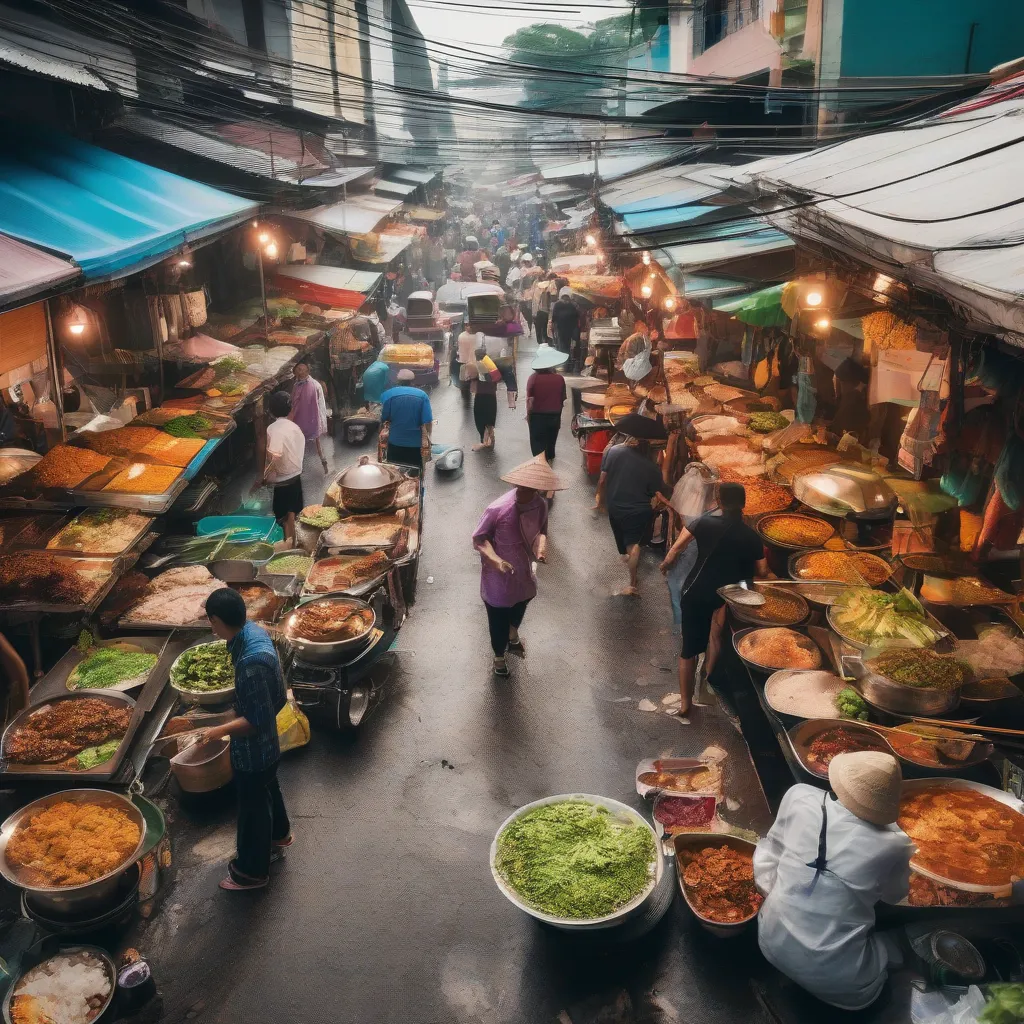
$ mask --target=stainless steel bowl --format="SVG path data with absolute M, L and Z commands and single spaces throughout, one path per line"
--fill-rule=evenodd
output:
M 361 512 L 378 511 L 389 507 L 394 501 L 398 490 L 405 478 L 405 474 L 398 468 L 389 464 L 370 462 L 366 456 L 360 462 L 343 470 L 335 481 L 340 491 L 343 506 L 351 511 Z
M 357 598 L 339 594 L 326 596 L 307 602 L 287 615 L 281 623 L 281 629 L 285 638 L 292 646 L 299 657 L 314 664 L 336 664 L 365 647 L 369 642 L 377 623 L 376 612 L 369 603 Z M 373 620 L 364 633 L 356 637 L 343 640 L 324 642 L 311 641 L 294 635 L 294 630 L 299 614 L 303 608 L 322 603 L 343 603 L 357 609 L 369 609 L 373 614 Z
M 110 984 L 110 990 L 104 1002 L 91 1017 L 92 1021 L 100 1020 L 111 1005 L 117 990 L 117 974 L 115 964 L 109 955 L 99 947 L 88 945 L 74 945 L 72 946 L 63 946 L 52 956 L 46 958 L 20 974 L 8 988 L 2 1004 L 3 1021 L 7 1024 L 13 1024 L 11 1006 L 18 983 L 32 971 L 58 956 L 65 956 L 77 953 L 88 953 L 104 965 Z
M 865 741 L 864 749 L 875 749 L 898 756 L 891 748 L 884 736 L 863 723 L 848 719 L 806 719 L 789 728 L 786 734 L 794 753 L 804 770 L 818 782 L 827 780 L 827 771 L 823 774 L 809 766 L 807 758 L 811 744 L 821 733 L 840 728 L 863 737 Z
M 709 919 L 700 913 L 691 901 L 683 877 L 688 856 L 708 847 L 726 846 L 733 850 L 753 856 L 756 844 L 740 837 L 728 834 L 700 833 L 680 833 L 675 836 L 673 841 L 678 882 L 680 890 L 687 905 L 703 928 L 712 934 L 722 938 L 731 938 L 739 935 L 757 918 L 757 912 L 738 922 L 720 922 Z
M 230 699 L 235 689 L 234 682 L 229 686 L 214 690 L 199 692 L 184 688 L 176 683 L 176 674 L 181 658 L 190 651 L 200 647 L 212 646 L 224 642 L 217 640 L 212 640 L 193 645 L 177 657 L 170 667 L 169 676 L 169 682 L 171 686 L 186 702 L 202 705 L 212 705 L 221 704 Z
M 748 659 L 741 651 L 741 643 L 746 636 L 759 630 L 784 628 L 800 634 L 811 641 L 817 647 L 821 658 L 820 663 L 816 668 L 805 671 L 833 671 L 832 660 L 829 653 L 816 636 L 809 632 L 808 627 L 790 626 L 785 627 L 762 624 L 735 631 L 733 635 L 733 646 L 737 655 L 748 668 L 763 675 L 768 675 L 786 668 L 786 666 L 778 667 L 764 666 Z
M 117 889 L 119 878 L 128 866 L 138 859 L 146 839 L 146 823 L 144 815 L 129 799 L 113 791 L 94 789 L 73 789 L 46 796 L 32 802 L 10 815 L 0 828 L 0 873 L 9 883 L 32 894 L 34 903 L 42 909 L 48 909 L 65 916 L 100 908 Z M 136 849 L 119 866 L 91 881 L 79 885 L 51 887 L 34 884 L 25 879 L 25 870 L 8 862 L 6 852 L 8 844 L 13 834 L 36 814 L 53 805 L 63 802 L 92 804 L 124 810 L 140 829 L 140 838 Z
M 577 932 L 589 932 L 615 927 L 638 915 L 656 889 L 664 874 L 664 858 L 660 851 L 660 843 L 650 823 L 634 809 L 614 799 L 588 794 L 562 794 L 541 799 L 520 807 L 500 825 L 491 844 L 489 853 L 491 874 L 499 890 L 512 903 L 528 915 L 564 931 Z M 589 919 L 562 918 L 547 914 L 524 902 L 497 869 L 497 853 L 498 839 L 507 826 L 517 819 L 539 807 L 571 800 L 585 801 L 606 809 L 616 817 L 626 819 L 635 824 L 642 824 L 650 831 L 655 851 L 647 887 L 630 902 L 604 917 Z
M 37 773 L 50 770 L 64 772 L 68 770 L 56 764 L 24 764 L 10 762 L 8 758 L 8 747 L 12 736 L 30 718 L 43 709 L 64 701 L 86 698 L 96 699 L 115 707 L 127 707 L 134 710 L 136 701 L 123 692 L 108 690 L 77 690 L 72 692 L 44 699 L 39 702 L 24 709 L 7 725 L 0 740 L 0 765 L 5 773 L 15 774 L 23 772 Z
M 873 653 L 878 653 L 876 648 L 867 648 L 859 658 L 843 658 L 844 671 L 854 676 L 856 687 L 868 703 L 884 711 L 906 715 L 928 717 L 954 710 L 960 704 L 960 687 L 945 689 L 912 687 L 894 681 L 871 670 L 868 664 Z

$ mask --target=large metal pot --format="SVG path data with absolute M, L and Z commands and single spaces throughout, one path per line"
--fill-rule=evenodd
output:
M 204 793 L 213 791 L 222 787 L 232 780 L 233 772 L 230 757 L 230 741 L 222 737 L 215 737 L 186 747 L 170 759 L 171 769 L 183 791 L 194 793 Z
M 915 687 L 896 682 L 871 670 L 869 663 L 873 655 L 879 653 L 878 648 L 869 648 L 862 653 L 862 657 L 843 657 L 843 672 L 854 676 L 857 689 L 870 704 L 884 711 L 901 715 L 929 717 L 954 710 L 960 703 L 960 687 L 947 689 Z
M 61 945 L 57 952 L 24 970 L 9 987 L 2 1003 L 3 1021 L 7 1024 L 13 1024 L 13 1017 L 11 1007 L 19 984 L 38 967 L 40 967 L 59 956 L 68 956 L 78 953 L 87 953 L 102 964 L 107 974 L 110 984 L 109 992 L 103 1002 L 90 1017 L 90 1021 L 99 1021 L 109 1008 L 117 992 L 117 971 L 113 961 L 107 952 L 94 945 L 75 945 Z
M 663 877 L 665 860 L 660 851 L 660 845 L 654 830 L 644 817 L 629 806 L 610 798 L 585 794 L 562 794 L 541 799 L 523 806 L 508 817 L 498 829 L 490 848 L 490 865 L 492 876 L 501 893 L 518 908 L 536 919 L 562 930 L 573 932 L 590 932 L 616 927 L 638 916 L 643 910 Z M 593 919 L 562 918 L 547 914 L 526 903 L 506 881 L 497 867 L 497 855 L 498 839 L 507 826 L 520 817 L 539 807 L 571 800 L 585 801 L 606 809 L 617 818 L 627 819 L 634 824 L 641 824 L 649 830 L 655 843 L 655 854 L 649 870 L 648 886 L 630 902 L 604 917 Z
M 113 791 L 94 789 L 75 789 L 61 792 L 37 799 L 9 816 L 0 828 L 0 874 L 11 884 L 32 894 L 34 904 L 42 910 L 51 910 L 60 915 L 71 915 L 102 908 L 117 889 L 120 876 L 140 855 L 146 841 L 146 820 L 141 811 L 127 798 Z M 93 880 L 80 885 L 51 887 L 34 884 L 27 880 L 25 870 L 8 862 L 6 853 L 8 844 L 13 834 L 39 812 L 61 802 L 92 804 L 124 810 L 139 827 L 140 837 L 138 845 L 122 864 Z
M 336 481 L 344 507 L 350 511 L 359 512 L 379 511 L 391 506 L 405 477 L 401 470 L 389 464 L 371 462 L 368 456 L 362 456 L 357 464 L 342 471 Z
M 345 595 L 332 595 L 307 602 L 287 615 L 281 624 L 282 633 L 300 658 L 310 663 L 330 665 L 344 661 L 365 647 L 370 641 L 377 623 L 377 613 L 367 601 Z M 373 614 L 373 620 L 364 633 L 349 639 L 324 642 L 313 641 L 294 635 L 298 616 L 303 608 L 324 603 L 343 603 L 355 609 L 369 609 Z

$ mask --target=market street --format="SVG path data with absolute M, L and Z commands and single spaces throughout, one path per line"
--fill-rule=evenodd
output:
M 511 680 L 494 680 L 471 534 L 483 507 L 506 488 L 497 475 L 530 456 L 522 402 L 513 414 L 501 396 L 494 455 L 468 452 L 474 429 L 456 390 L 443 383 L 432 391 L 436 440 L 467 444 L 465 472 L 445 481 L 427 468 L 426 533 L 416 604 L 397 641 L 399 671 L 386 698 L 353 743 L 318 730 L 308 748 L 284 756 L 281 774 L 297 840 L 265 892 L 231 897 L 215 887 L 234 848 L 233 808 L 187 821 L 185 810 L 173 810 L 177 880 L 138 940 L 150 956 L 164 999 L 164 1019 L 259 1020 L 374 1022 L 656 1022 L 766 1020 L 756 999 L 757 972 L 765 971 L 752 933 L 724 948 L 696 926 L 679 899 L 648 940 L 606 950 L 568 941 L 525 916 L 501 896 L 489 874 L 488 849 L 497 827 L 517 806 L 556 792 L 601 793 L 643 808 L 633 788 L 639 759 L 669 752 L 697 754 L 713 742 L 728 750 L 724 789 L 743 801 L 721 812 L 731 822 L 763 833 L 771 821 L 743 741 L 721 712 L 697 710 L 689 727 L 666 715 L 637 711 L 637 703 L 673 692 L 676 648 L 667 593 L 652 552 L 644 556 L 641 602 L 608 596 L 625 579 L 606 520 L 592 515 L 593 493 L 564 413 L 556 468 L 573 482 L 552 508 L 550 562 L 540 568 L 540 591 L 522 627 L 530 657 L 514 661 Z M 310 494 L 323 478 L 315 459 L 306 457 Z M 337 442 L 334 467 L 349 463 L 354 452 Z

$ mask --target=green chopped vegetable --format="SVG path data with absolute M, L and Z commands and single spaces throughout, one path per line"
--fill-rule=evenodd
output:
M 935 689 L 952 689 L 963 684 L 968 674 L 964 665 L 952 658 L 944 657 L 926 649 L 891 648 L 882 652 L 872 659 L 869 666 L 874 672 L 900 684 L 918 688 Z
M 97 644 L 91 632 L 87 629 L 83 629 L 80 633 L 76 643 L 76 647 L 79 652 L 85 654 Z
M 869 716 L 869 708 L 861 695 L 851 687 L 845 687 L 837 693 L 834 700 L 836 708 L 840 713 L 841 717 L 846 718 L 867 721 Z
M 867 644 L 894 639 L 905 640 L 918 647 L 931 647 L 941 638 L 927 621 L 923 606 L 905 587 L 895 594 L 884 593 L 865 587 L 855 587 L 843 592 L 832 607 L 832 625 L 854 641 Z
M 603 808 L 581 800 L 569 800 L 536 808 L 509 824 L 498 837 L 496 865 L 502 876 L 521 898 L 542 912 L 563 918 L 586 919 L 604 917 L 637 897 L 648 885 L 650 867 L 657 855 L 653 838 L 645 825 L 623 823 Z
M 749 423 L 750 430 L 759 433 L 770 433 L 784 428 L 789 425 L 789 420 L 778 412 L 770 411 L 751 412 Z
M 101 765 L 113 757 L 121 743 L 121 739 L 112 739 L 100 745 L 84 749 L 75 756 L 79 769 L 88 770 Z
M 218 641 L 191 648 L 181 654 L 172 671 L 172 681 L 177 687 L 190 692 L 202 693 L 232 688 L 234 684 L 234 668 L 225 642 Z
M 221 359 L 214 364 L 216 372 L 216 379 L 220 380 L 236 372 L 244 372 L 246 369 L 246 363 L 241 359 L 229 356 Z
M 338 508 L 329 506 L 311 506 L 317 511 L 301 514 L 298 521 L 315 528 L 326 529 L 338 522 L 340 517 Z
M 165 423 L 162 429 L 172 436 L 179 438 L 198 438 L 202 436 L 202 432 L 208 430 L 212 425 L 212 420 L 202 414 L 197 413 L 175 417 Z
M 99 647 L 92 650 L 84 660 L 76 667 L 73 682 L 69 682 L 69 689 L 101 689 L 111 687 L 125 681 L 147 675 L 157 663 L 158 656 L 150 653 L 126 651 L 111 647 Z
M 999 983 L 989 985 L 987 989 L 989 1000 L 978 1018 L 979 1024 L 1020 1024 L 1024 1019 L 1024 984 L 1016 983 Z
M 304 555 L 283 555 L 271 560 L 266 567 L 266 572 L 273 574 L 290 575 L 295 575 L 304 579 L 313 563 L 312 557 Z

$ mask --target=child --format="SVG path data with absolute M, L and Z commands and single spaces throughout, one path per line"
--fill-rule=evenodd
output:
M 266 464 L 262 474 L 253 485 L 253 492 L 268 484 L 273 487 L 273 514 L 284 530 L 286 546 L 290 548 L 295 546 L 295 518 L 304 506 L 301 476 L 306 440 L 300 427 L 288 418 L 291 411 L 291 399 L 286 392 L 277 391 L 270 395 L 268 404 L 273 420 L 267 428 Z

